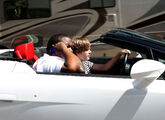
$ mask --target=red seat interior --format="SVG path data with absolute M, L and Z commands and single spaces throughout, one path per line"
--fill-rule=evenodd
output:
M 34 47 L 33 43 L 26 43 L 16 46 L 14 52 L 17 58 L 22 59 L 26 59 L 27 61 L 32 60 L 34 64 L 34 62 L 39 58 L 35 55 L 34 48 Z

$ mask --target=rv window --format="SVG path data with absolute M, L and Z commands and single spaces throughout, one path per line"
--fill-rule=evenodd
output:
M 115 0 L 89 0 L 90 4 L 90 7 L 93 8 L 100 8 L 113 7 L 115 6 Z
M 50 0 L 7 0 L 5 1 L 4 2 L 4 11 L 5 19 L 8 20 L 12 20 L 25 19 L 40 18 L 49 17 L 50 15 Z

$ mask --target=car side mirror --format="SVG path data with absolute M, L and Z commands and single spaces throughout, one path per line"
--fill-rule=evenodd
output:
M 144 89 L 148 86 L 162 74 L 165 70 L 165 65 L 162 63 L 154 60 L 144 59 L 142 60 L 141 60 L 137 62 L 132 66 L 131 73 L 131 78 L 134 79 L 133 84 L 134 87 L 140 89 Z

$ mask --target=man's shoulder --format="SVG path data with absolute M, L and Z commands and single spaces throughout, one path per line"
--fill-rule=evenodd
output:
M 41 59 L 54 60 L 54 59 L 61 60 L 63 61 L 64 59 L 60 57 L 56 56 L 52 56 L 48 54 L 45 53 L 41 58 Z
M 49 58 L 47 59 L 52 60 L 63 61 L 64 63 L 64 59 L 60 57 L 56 56 L 49 56 Z

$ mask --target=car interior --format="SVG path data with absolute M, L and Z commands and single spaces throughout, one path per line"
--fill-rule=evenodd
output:
M 38 47 L 38 48 L 33 46 L 33 43 L 24 43 L 20 45 L 18 45 L 12 50 L 6 52 L 0 55 L 1 56 L 0 59 L 8 60 L 12 60 L 22 62 L 24 62 L 31 66 L 35 61 L 45 53 L 46 53 L 46 47 Z M 135 52 L 132 53 L 135 55 L 127 55 L 127 54 L 119 59 L 115 65 L 114 64 L 113 68 L 105 72 L 106 71 L 98 71 L 95 73 L 93 74 L 104 75 L 122 75 L 130 77 L 129 76 L 132 65 L 136 62 L 141 59 L 143 59 L 142 55 L 138 54 Z M 99 52 L 97 49 L 96 51 L 92 50 L 92 51 L 94 55 L 91 56 L 90 61 L 96 64 L 104 64 L 108 61 L 114 57 L 115 56 L 111 55 L 111 50 L 104 50 L 101 52 Z M 120 48 L 113 47 L 112 52 L 116 50 L 116 52 L 114 55 L 117 53 L 117 49 L 118 50 L 122 49 Z M 96 46 L 95 46 L 91 48 L 94 49 L 95 49 Z M 135 57 L 138 55 L 140 55 L 140 57 Z M 47 73 L 41 73 L 44 74 L 49 74 Z M 100 44 L 99 47 L 101 48 Z M 110 55 L 107 54 L 109 53 Z M 98 51 L 99 53 L 97 53 Z
M 121 57 L 111 69 L 105 72 L 106 71 L 98 71 L 92 75 L 96 76 L 99 75 L 106 76 L 110 75 L 117 76 L 121 76 L 130 77 L 130 72 L 133 65 L 138 61 L 142 59 L 153 59 L 153 54 L 156 54 L 157 58 L 155 58 L 161 62 L 165 63 L 165 59 L 162 59 L 164 54 L 161 55 L 161 53 L 157 53 L 157 51 L 152 51 L 144 46 L 138 44 L 133 46 L 132 44 L 127 44 L 126 42 L 122 44 L 118 43 L 117 42 L 112 44 L 110 43 L 105 43 L 102 41 L 98 41 L 95 43 L 91 43 L 91 47 L 92 53 L 90 59 L 90 61 L 96 64 L 104 64 L 108 61 L 112 59 L 121 49 L 127 49 L 131 50 L 131 54 L 130 55 L 126 54 L 126 55 Z M 40 40 L 35 36 L 31 36 L 29 37 L 34 39 L 30 40 L 29 41 L 28 35 L 24 35 L 26 36 L 19 36 L 15 38 L 11 45 L 13 47 L 10 47 L 9 51 L 4 52 L 0 54 L 0 59 L 5 60 L 11 60 L 15 61 L 24 62 L 31 66 L 32 66 L 35 61 L 46 53 L 46 47 L 41 46 L 44 44 L 40 43 L 36 43 Z M 58 74 L 56 73 L 37 73 L 40 74 Z M 92 76 L 90 75 L 84 75 L 87 76 Z M 158 57 L 162 56 L 161 58 Z M 165 76 L 165 74 L 162 75 Z

